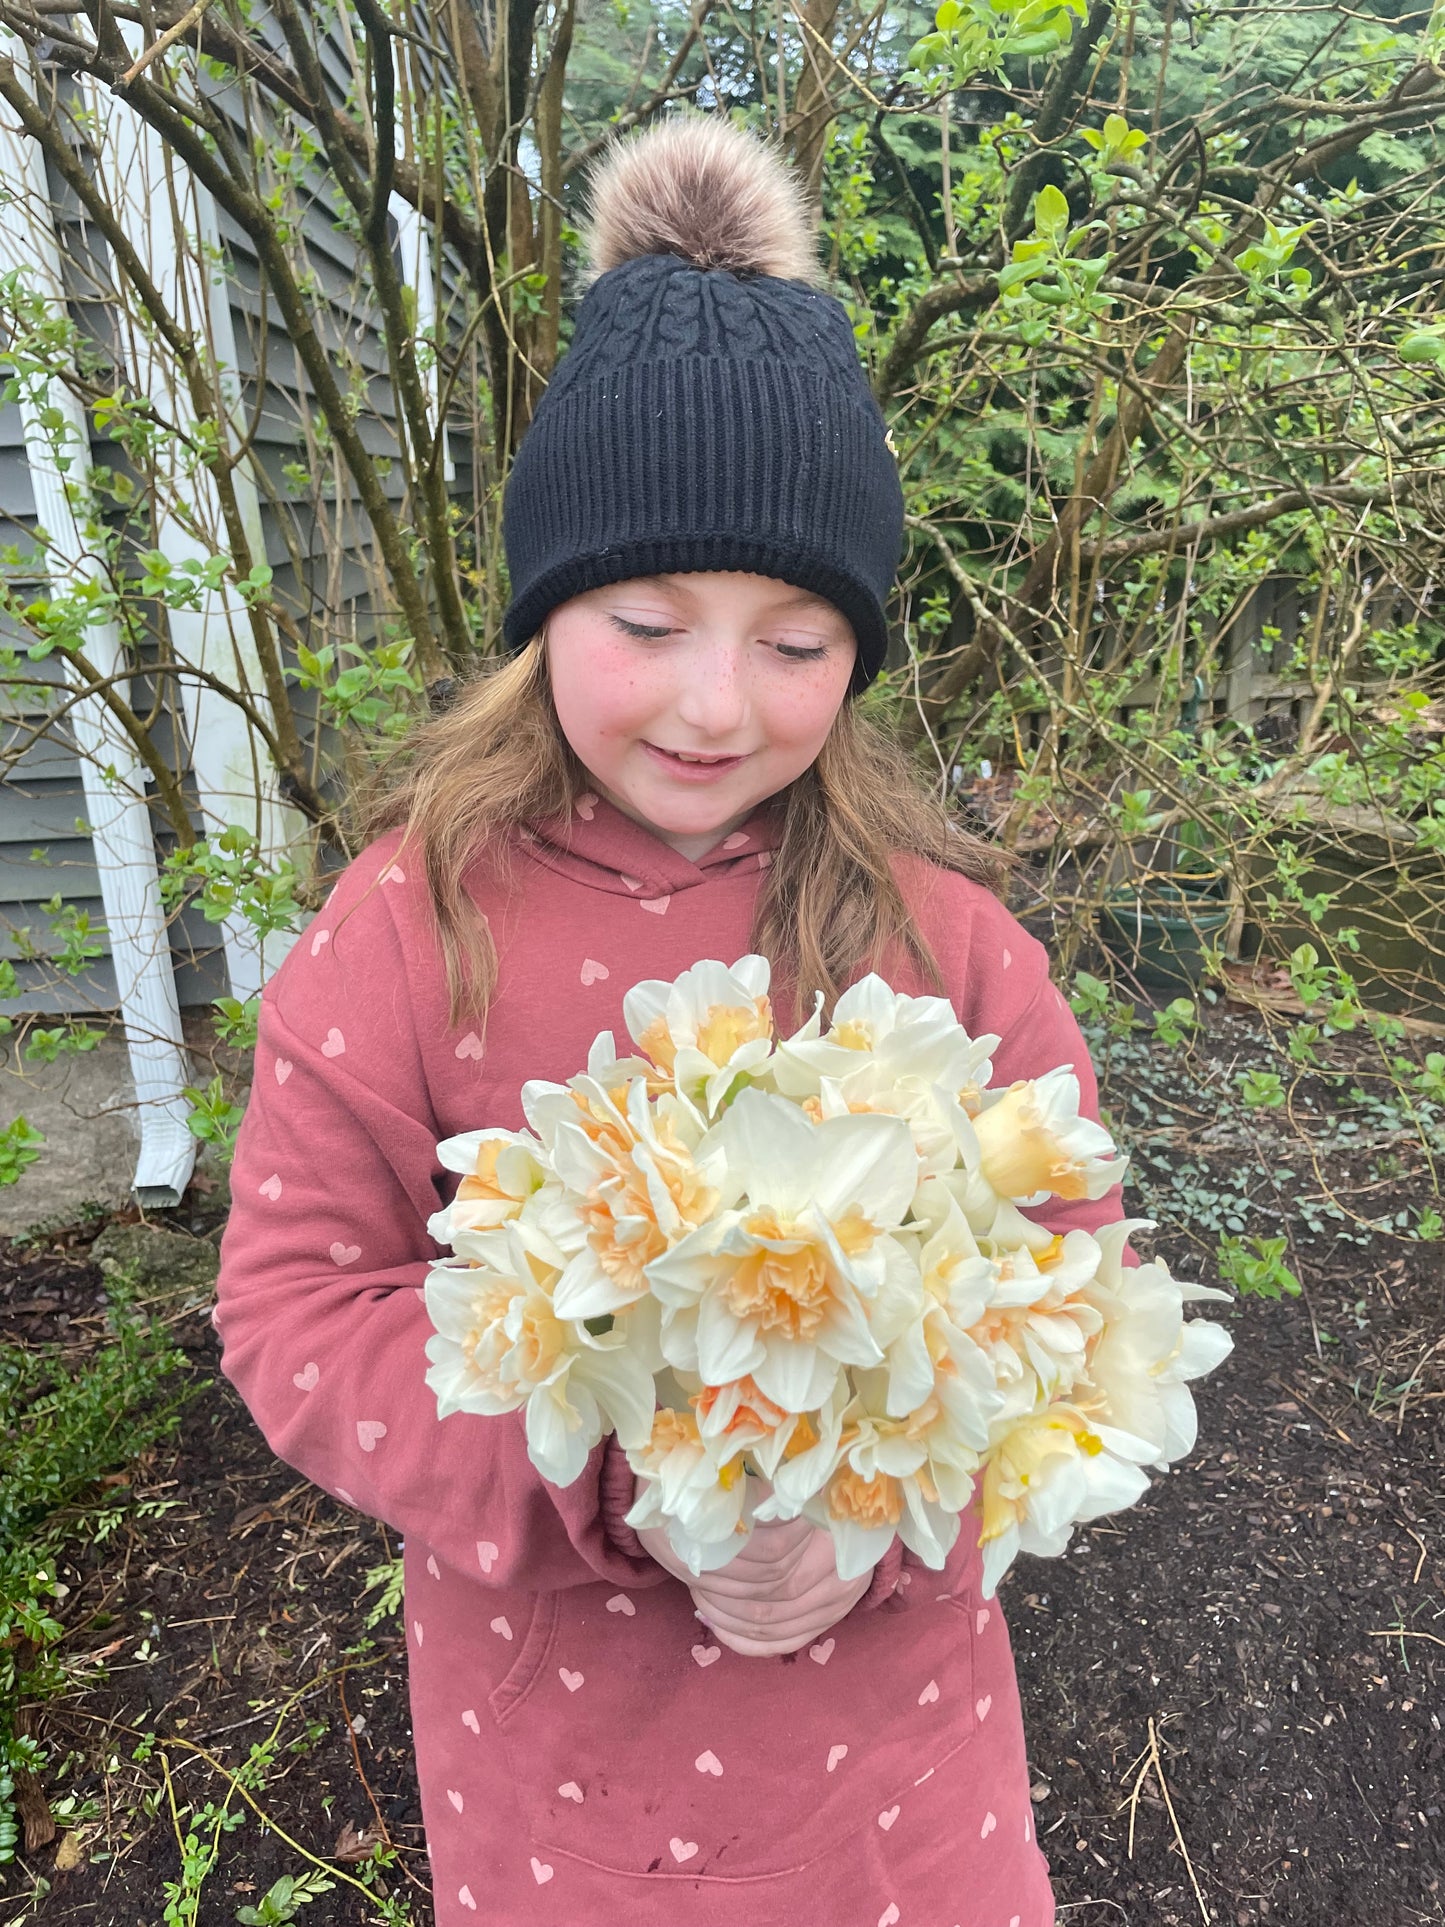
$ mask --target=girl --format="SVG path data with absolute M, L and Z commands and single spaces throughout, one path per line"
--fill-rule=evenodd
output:
M 821 288 L 805 197 L 770 149 L 722 120 L 689 115 L 613 149 L 594 187 L 590 280 L 569 349 L 518 452 L 503 512 L 512 594 L 503 629 L 512 657 L 418 734 L 383 834 L 353 863 L 265 992 L 253 1092 L 237 1150 L 217 1312 L 225 1367 L 277 1453 L 339 1498 L 403 1533 L 413 1726 L 439 1927 L 1048 1927 L 1054 1916 L 1045 1859 L 1034 1841 L 1018 1692 L 1000 1603 L 981 1599 L 977 1501 L 942 1573 L 893 1548 L 866 1582 L 840 1584 L 827 1537 L 805 1521 L 761 1527 L 733 1565 L 697 1580 L 625 1520 L 636 1488 L 624 1454 L 608 1439 L 566 1490 L 545 1485 L 528 1460 L 521 1417 L 455 1416 L 440 1426 L 425 1379 L 427 1220 L 451 1194 L 436 1141 L 479 1125 L 522 1127 L 521 1085 L 574 1073 L 634 982 L 758 949 L 772 960 L 780 1029 L 872 967 L 912 994 L 946 994 L 970 1033 L 996 1032 L 995 1082 L 1074 1064 L 1091 1115 L 1095 1086 L 1081 1038 L 1037 944 L 992 895 L 988 852 L 954 828 L 854 700 L 880 670 L 904 520 L 899 479 L 843 306 Z M 1114 1194 L 1037 1214 L 1058 1231 L 1118 1216 Z

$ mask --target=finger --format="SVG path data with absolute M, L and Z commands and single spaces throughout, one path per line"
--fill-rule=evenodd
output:
M 709 1623 L 724 1624 L 751 1631 L 763 1627 L 785 1632 L 831 1626 L 847 1613 L 867 1589 L 866 1582 L 853 1582 L 841 1588 L 835 1578 L 830 1583 L 812 1588 L 794 1598 L 721 1597 L 694 1589 L 694 1599 Z

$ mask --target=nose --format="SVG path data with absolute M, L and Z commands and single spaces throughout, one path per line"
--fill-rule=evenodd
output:
M 710 740 L 724 741 L 739 734 L 748 721 L 750 709 L 743 644 L 721 639 L 707 642 L 690 651 L 681 666 L 683 672 L 676 704 L 678 717 L 689 729 Z

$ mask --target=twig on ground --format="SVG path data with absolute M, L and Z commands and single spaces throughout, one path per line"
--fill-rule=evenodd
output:
M 1404 1529 L 1420 1548 L 1420 1556 L 1413 1574 L 1411 1584 L 1417 1584 L 1428 1556 L 1427 1548 L 1423 1539 L 1406 1524 Z
M 1130 1798 L 1130 1820 L 1128 1846 L 1128 1857 L 1132 1859 L 1135 1822 L 1139 1795 L 1150 1770 L 1155 1773 L 1168 1812 L 1176 1843 L 1183 1859 L 1203 1922 L 1208 1927 L 1210 1916 L 1178 1820 L 1164 1771 L 1154 1719 L 1151 1715 L 1147 1723 L 1149 1740 Z

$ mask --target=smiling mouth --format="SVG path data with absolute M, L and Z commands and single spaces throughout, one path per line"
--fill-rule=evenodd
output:
M 741 753 L 722 755 L 712 755 L 677 751 L 648 743 L 647 747 L 673 760 L 692 765 L 709 766 L 740 761 Z

